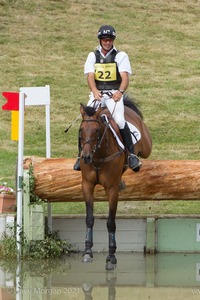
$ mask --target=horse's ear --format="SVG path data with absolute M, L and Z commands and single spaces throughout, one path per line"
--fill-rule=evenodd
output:
M 85 115 L 86 114 L 85 111 L 85 107 L 81 102 L 80 104 L 80 112 L 82 116 L 83 119 Z

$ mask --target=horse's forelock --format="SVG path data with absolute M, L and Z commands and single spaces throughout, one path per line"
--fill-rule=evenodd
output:
M 88 114 L 86 115 L 90 117 L 93 116 L 96 112 L 96 111 L 94 107 L 86 106 L 85 109 L 85 113 Z

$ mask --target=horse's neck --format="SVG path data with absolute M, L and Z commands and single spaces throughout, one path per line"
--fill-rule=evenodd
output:
M 103 109 L 102 111 L 105 118 L 104 123 L 101 119 L 101 122 L 103 122 L 101 129 L 102 149 L 102 151 L 106 152 L 108 155 L 112 154 L 117 151 L 119 150 L 118 144 L 114 135 L 110 128 L 110 126 L 112 127 L 118 136 L 119 136 L 119 128 L 112 117 L 107 109 Z M 102 114 L 101 113 L 101 117 L 99 118 L 102 118 Z
M 102 153 L 109 155 L 113 154 L 114 152 L 118 150 L 118 147 L 117 142 L 114 136 L 109 127 L 109 125 L 105 125 L 107 126 L 103 127 L 102 134 L 103 138 L 102 140 L 102 144 L 100 148 Z

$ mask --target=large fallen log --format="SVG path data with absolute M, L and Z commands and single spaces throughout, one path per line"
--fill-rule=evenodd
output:
M 131 170 L 127 170 L 124 174 L 122 178 L 125 184 L 126 188 L 119 192 L 119 200 L 123 201 L 138 200 L 200 200 L 200 161 L 194 160 L 143 160 L 143 165 L 141 169 L 138 173 L 135 173 Z M 28 169 L 32 163 L 35 181 L 35 194 L 39 196 L 42 200 L 47 200 L 51 202 L 65 202 L 84 201 L 81 186 L 81 172 L 72 170 L 76 159 L 55 158 L 47 159 L 45 158 L 32 157 L 24 159 L 24 169 Z M 94 197 L 96 201 L 103 201 L 107 200 L 104 190 L 99 184 L 95 189 Z

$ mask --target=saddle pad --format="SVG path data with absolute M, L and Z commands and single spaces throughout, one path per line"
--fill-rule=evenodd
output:
M 139 130 L 137 130 L 139 129 L 135 127 L 132 123 L 128 122 L 127 123 L 128 125 L 131 133 L 133 144 L 136 144 L 141 138 L 141 134 Z
M 141 134 L 137 128 L 132 124 L 129 122 L 127 122 L 128 125 L 130 130 L 133 143 L 134 144 L 136 144 L 141 138 Z M 105 118 L 104 119 L 109 126 L 109 127 L 113 134 L 115 138 L 118 143 L 118 144 L 124 151 L 124 145 L 119 138 L 116 132 L 113 128 L 110 123 L 107 115 L 105 114 L 100 115 Z

